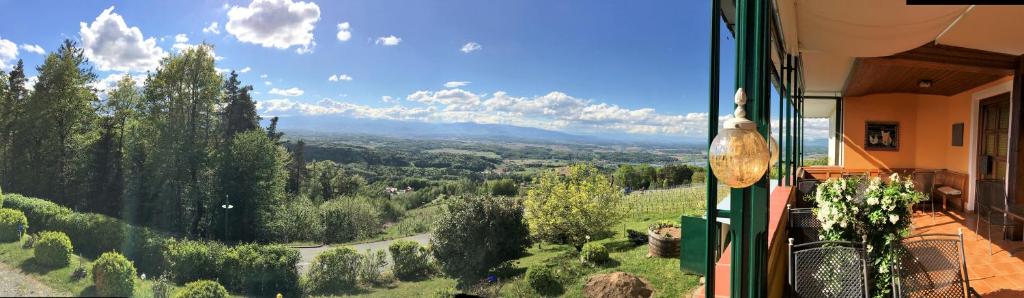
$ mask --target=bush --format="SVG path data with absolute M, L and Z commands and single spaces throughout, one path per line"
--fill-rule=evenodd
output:
M 96 289 L 96 293 L 100 296 L 117 296 L 124 297 L 131 296 L 134 290 L 136 270 L 133 263 L 120 254 L 115 252 L 109 252 L 103 254 L 94 262 L 92 267 L 93 279 Z
M 508 196 L 513 197 L 518 194 L 518 187 L 514 181 L 506 178 L 493 182 L 490 187 L 490 192 L 492 196 Z
M 361 256 L 354 250 L 348 247 L 340 247 L 328 250 L 315 257 L 310 266 L 309 272 L 306 277 L 306 288 L 309 294 L 330 294 L 355 290 L 357 280 L 357 276 L 361 261 Z
M 559 282 L 553 271 L 547 266 L 540 265 L 528 268 L 525 277 L 526 281 L 530 286 L 533 289 L 538 293 L 546 296 L 553 295 L 557 295 L 564 290 Z
M 380 214 L 374 206 L 363 198 L 344 198 L 326 202 L 320 206 L 324 229 L 324 242 L 331 243 L 340 243 L 360 239 L 368 238 L 379 233 L 382 225 Z
M 609 178 L 592 165 L 580 164 L 568 168 L 568 174 L 564 175 L 557 169 L 550 170 L 534 180 L 533 187 L 527 193 L 527 198 L 524 202 L 529 229 L 535 238 L 555 243 L 569 244 L 579 249 L 588 241 L 587 236 L 595 236 L 606 232 L 622 217 L 617 205 L 623 194 L 610 182 Z
M 605 262 L 609 260 L 609 254 L 607 248 L 602 244 L 594 242 L 590 242 L 583 245 L 582 249 L 580 253 L 580 258 L 582 262 L 590 264 L 600 264 Z
M 393 271 L 396 277 L 403 280 L 410 279 L 422 278 L 431 274 L 431 269 L 429 252 L 417 242 L 404 240 L 396 240 L 388 247 L 393 263 Z
M 209 280 L 200 280 L 187 283 L 184 288 L 175 293 L 174 298 L 226 298 L 230 297 L 228 291 L 220 284 L 215 281 Z
M 0 211 L 0 242 L 11 242 L 20 240 L 21 236 L 28 228 L 28 222 L 26 217 L 23 212 L 15 209 L 10 209 L 2 208 Z
M 136 227 L 105 215 L 90 213 L 76 213 L 67 208 L 46 200 L 13 194 L 7 194 L 4 206 L 22 211 L 32 225 L 29 232 L 48 231 L 62 231 L 72 240 L 80 254 L 87 257 L 97 257 L 104 252 L 113 251 L 121 251 L 128 258 L 134 261 L 139 271 L 155 276 L 163 272 L 165 263 L 163 252 L 166 245 L 172 238 L 144 227 Z
M 210 242 L 187 240 L 169 243 L 166 250 L 167 268 L 176 282 L 181 283 L 204 279 L 217 279 L 221 274 L 224 267 L 224 263 L 228 258 L 228 248 L 222 244 L 215 242 Z
M 374 252 L 367 249 L 365 254 L 360 255 L 360 261 L 358 273 L 358 280 L 364 284 L 373 286 L 384 285 L 393 282 L 393 274 L 390 280 L 382 274 L 387 264 L 387 256 L 386 252 L 379 250 Z
M 36 262 L 42 265 L 57 268 L 67 266 L 70 262 L 73 249 L 70 239 L 63 232 L 46 231 L 39 233 L 39 237 L 34 246 L 34 255 Z
M 316 204 L 311 200 L 304 196 L 299 196 L 291 199 L 276 210 L 276 214 L 270 222 L 268 228 L 269 238 L 276 242 L 284 243 L 298 241 L 318 241 L 323 239 L 323 234 L 324 228 L 323 223 L 320 219 L 320 212 Z
M 523 209 L 515 199 L 486 197 L 478 198 L 464 198 L 452 201 L 440 216 L 430 241 L 432 255 L 438 262 L 443 273 L 459 280 L 461 286 L 466 286 L 486 274 L 487 270 L 500 264 L 505 261 L 515 259 L 522 255 L 530 244 L 529 232 L 523 220 Z
M 220 275 L 222 280 L 228 288 L 251 295 L 262 296 L 271 296 L 277 293 L 294 294 L 299 290 L 299 277 L 296 265 L 300 258 L 298 251 L 281 245 L 268 245 L 247 244 L 230 248 L 228 252 L 228 259 L 224 261 L 223 271 Z

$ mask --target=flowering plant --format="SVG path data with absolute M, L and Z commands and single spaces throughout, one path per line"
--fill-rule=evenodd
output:
M 902 251 L 901 239 L 909 235 L 911 220 L 912 206 L 924 198 L 924 194 L 917 192 L 911 179 L 902 179 L 894 173 L 885 180 L 875 177 L 865 181 L 857 178 L 841 179 L 831 179 L 819 185 L 814 200 L 817 204 L 814 213 L 822 225 L 821 239 L 859 242 L 866 237 L 866 249 L 870 257 L 874 279 L 874 297 L 887 297 L 891 295 L 891 276 L 890 267 L 896 263 Z

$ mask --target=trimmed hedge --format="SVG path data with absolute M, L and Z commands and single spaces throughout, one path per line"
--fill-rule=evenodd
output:
M 49 267 L 59 268 L 69 265 L 73 249 L 70 239 L 63 232 L 47 231 L 39 233 L 39 238 L 34 245 L 34 258 L 37 263 Z
M 20 240 L 21 234 L 19 231 L 23 233 L 25 230 L 19 230 L 19 226 L 23 229 L 28 229 L 28 224 L 27 217 L 19 210 L 14 209 L 0 208 L 0 242 L 12 242 Z
M 105 215 L 90 213 L 77 213 L 67 208 L 46 200 L 13 194 L 7 194 L 5 202 L 7 208 L 21 210 L 32 224 L 28 232 L 48 231 L 60 231 L 65 233 L 75 245 L 78 253 L 90 258 L 94 258 L 108 251 L 120 251 L 128 258 L 134 261 L 139 271 L 158 277 L 164 270 L 165 261 L 163 254 L 164 247 L 172 238 L 161 233 L 142 227 L 133 226 Z
M 156 277 L 168 272 L 178 283 L 204 279 L 221 280 L 228 289 L 252 295 L 273 295 L 280 292 L 287 295 L 297 293 L 299 288 L 296 266 L 299 260 L 299 252 L 281 245 L 263 245 L 251 244 L 229 247 L 218 242 L 207 241 L 177 240 L 165 234 L 143 227 L 133 226 L 122 221 L 105 215 L 90 213 L 77 213 L 49 201 L 12 194 L 7 196 L 6 204 L 10 208 L 21 210 L 33 225 L 30 231 L 52 230 L 65 232 L 75 245 L 78 252 L 87 257 L 96 257 L 104 252 L 119 251 L 128 259 L 134 261 L 137 270 Z
M 432 273 L 429 252 L 417 242 L 405 240 L 396 240 L 388 247 L 393 263 L 393 271 L 396 277 L 403 280 L 421 278 L 428 276 Z
M 135 280 L 136 270 L 133 263 L 117 252 L 108 252 L 101 255 L 93 264 L 92 270 L 96 293 L 100 296 L 109 296 L 127 297 L 132 295 L 135 287 Z
M 200 280 L 187 283 L 184 288 L 175 293 L 173 297 L 176 298 L 226 298 L 231 297 L 224 287 L 215 281 L 209 280 Z

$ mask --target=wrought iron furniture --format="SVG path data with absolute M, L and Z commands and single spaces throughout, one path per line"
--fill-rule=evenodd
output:
M 918 203 L 920 205 L 928 204 L 931 209 L 931 215 L 934 223 L 935 209 L 935 205 L 936 201 L 932 194 L 934 190 L 934 185 L 935 171 L 914 171 L 911 175 L 915 190 L 924 194 L 925 196 L 925 200 Z
M 867 258 L 864 244 L 842 241 L 819 241 L 801 244 L 794 244 L 794 238 L 789 238 L 789 267 L 787 297 L 868 297 Z
M 893 269 L 893 283 L 895 297 L 966 297 L 979 296 L 970 286 L 963 245 L 963 234 L 962 229 L 956 234 L 926 234 L 914 235 L 903 239 L 902 243 L 905 250 L 899 262 Z
M 997 210 L 996 206 L 1001 207 L 1001 210 L 1005 210 L 1006 201 L 1005 189 L 1005 185 L 1002 180 L 978 180 L 976 188 L 976 209 L 978 217 L 976 224 L 975 232 L 980 236 L 980 225 L 983 220 L 987 225 L 989 244 L 989 253 L 992 254 L 992 227 L 1001 227 L 1004 235 L 1007 227 L 1013 228 L 1015 225 L 1012 219 L 1008 216 L 1007 212 Z
M 805 243 L 819 241 L 819 236 L 821 229 L 821 222 L 814 216 L 812 208 L 793 208 L 787 203 L 788 223 L 788 230 L 790 237 L 796 241 L 796 243 Z

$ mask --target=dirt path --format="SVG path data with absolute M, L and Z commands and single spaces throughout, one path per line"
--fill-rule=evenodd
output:
M 22 273 L 18 269 L 4 263 L 0 263 L 0 297 L 71 297 L 71 294 L 55 290 L 49 287 L 32 277 Z
M 360 253 L 365 253 L 366 250 L 376 251 L 383 250 L 386 252 L 389 245 L 396 240 L 409 240 L 417 242 L 424 245 L 428 244 L 431 234 L 429 233 L 424 233 L 393 240 L 388 240 L 349 245 L 347 245 Z M 301 273 L 305 273 L 310 262 L 319 254 L 336 246 L 320 246 L 322 247 L 306 248 L 299 248 L 301 259 L 299 263 L 297 264 Z

